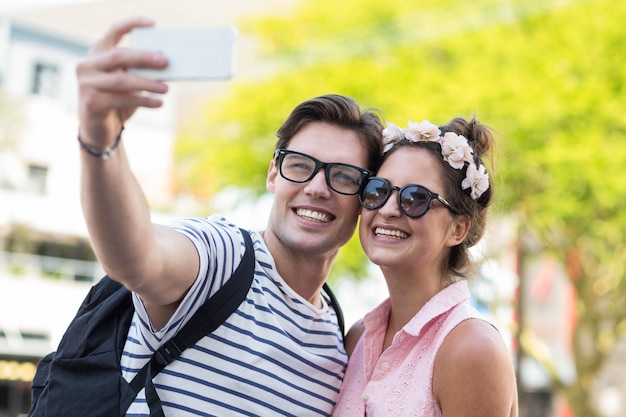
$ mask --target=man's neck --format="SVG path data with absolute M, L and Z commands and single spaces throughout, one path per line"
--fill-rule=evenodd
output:
M 265 232 L 261 232 L 267 246 L 274 260 L 278 272 L 285 282 L 297 293 L 312 304 L 318 307 L 322 305 L 320 296 L 321 288 L 328 276 L 337 252 L 324 255 L 313 255 L 309 253 L 299 253 L 278 243 L 273 241 Z

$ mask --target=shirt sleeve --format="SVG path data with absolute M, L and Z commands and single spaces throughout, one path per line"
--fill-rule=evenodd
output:
M 152 339 L 150 345 L 159 345 L 161 340 L 167 340 L 179 331 L 205 301 L 219 290 L 229 279 L 240 262 L 245 250 L 245 242 L 239 228 L 222 217 L 215 215 L 208 218 L 193 218 L 183 219 L 170 224 L 172 228 L 183 234 L 192 241 L 198 254 L 199 260 L 199 268 L 198 275 L 167 324 L 158 330 L 150 322 L 146 309 L 138 295 L 133 294 L 133 302 L 138 315 L 141 332 L 145 338 Z

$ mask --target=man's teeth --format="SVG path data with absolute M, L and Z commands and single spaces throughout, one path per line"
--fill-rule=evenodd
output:
M 374 231 L 376 235 L 388 237 L 392 237 L 400 239 L 403 239 L 409 236 L 406 233 L 396 230 L 382 229 L 384 228 L 378 227 Z
M 298 209 L 296 213 L 297 213 L 298 216 L 311 220 L 321 222 L 325 222 L 323 223 L 330 221 L 329 217 L 326 215 L 322 213 L 306 209 Z

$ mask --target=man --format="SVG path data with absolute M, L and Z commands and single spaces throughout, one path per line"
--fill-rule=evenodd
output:
M 329 94 L 299 104 L 278 131 L 275 155 L 269 165 L 266 187 L 276 196 L 265 231 L 251 233 L 256 255 L 255 278 L 244 302 L 219 328 L 186 351 L 156 377 L 154 382 L 166 416 L 207 415 L 287 415 L 302 416 L 331 415 L 347 360 L 335 314 L 319 293 L 338 251 L 352 236 L 361 207 L 356 197 L 361 181 L 377 168 L 381 147 L 382 124 L 374 112 L 362 111 L 350 98 Z M 107 274 L 133 291 L 135 310 L 121 362 L 125 379 L 131 379 L 160 344 L 175 334 L 200 305 L 223 285 L 237 266 L 246 248 L 239 229 L 220 216 L 182 220 L 170 226 L 151 224 L 148 206 L 128 164 L 122 138 L 123 125 L 139 107 L 156 108 L 163 103 L 156 95 L 167 92 L 167 84 L 139 77 L 126 70 L 135 67 L 160 69 L 167 65 L 166 58 L 155 52 L 117 48 L 118 41 L 133 28 L 153 25 L 148 19 L 136 18 L 115 25 L 91 50 L 89 56 L 78 65 L 82 190 L 83 209 L 94 249 Z M 149 415 L 143 391 L 128 410 L 127 415 Z

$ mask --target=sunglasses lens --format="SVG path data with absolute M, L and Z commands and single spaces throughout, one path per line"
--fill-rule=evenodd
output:
M 375 209 L 381 206 L 386 202 L 391 190 L 388 184 L 379 179 L 373 178 L 369 178 L 366 182 L 359 195 L 359 198 L 363 206 L 368 209 Z
M 429 194 L 425 188 L 415 185 L 403 188 L 400 195 L 400 203 L 403 211 L 410 217 L 419 217 L 426 213 L 428 209 L 430 201 Z

